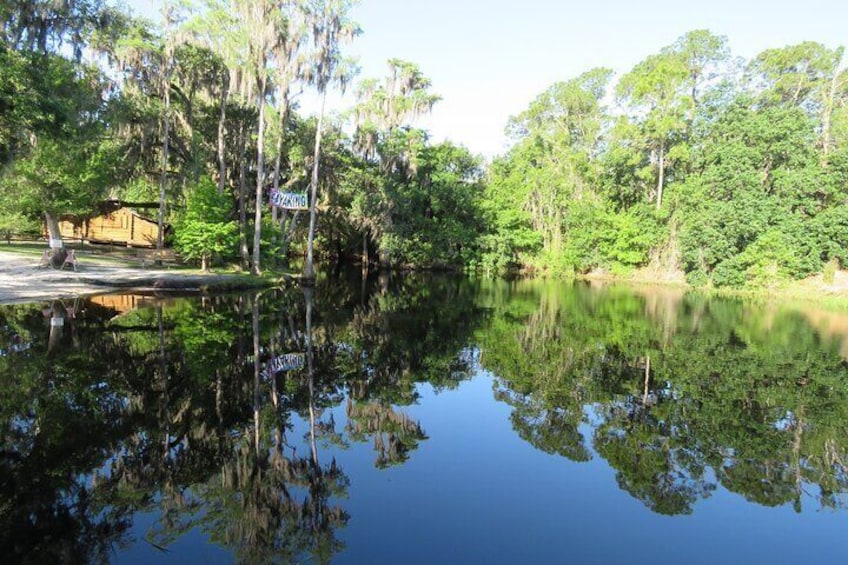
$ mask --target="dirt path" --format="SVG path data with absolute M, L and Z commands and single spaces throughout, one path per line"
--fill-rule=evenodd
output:
M 145 269 L 116 266 L 81 259 L 76 272 L 69 268 L 61 270 L 40 267 L 38 258 L 21 254 L 0 251 L 0 304 L 19 303 L 58 298 L 68 298 L 84 295 L 100 294 L 130 289 L 147 290 L 198 290 L 219 287 L 230 288 L 268 285 L 258 280 L 249 285 L 243 277 L 231 275 L 198 274 L 155 269 Z

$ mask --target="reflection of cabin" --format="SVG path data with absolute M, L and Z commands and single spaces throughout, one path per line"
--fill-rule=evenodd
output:
M 89 298 L 90 302 L 97 305 L 114 310 L 120 314 L 139 308 L 146 299 L 146 297 L 137 295 L 123 294 L 106 294 L 93 296 Z
M 156 247 L 158 235 L 158 222 L 146 217 L 116 201 L 109 201 L 103 207 L 104 211 L 101 215 L 86 219 L 76 219 L 64 218 L 58 223 L 62 238 L 75 239 L 96 243 L 108 243 L 124 245 L 135 247 Z M 133 207 L 148 208 L 154 205 L 139 205 L 133 204 Z

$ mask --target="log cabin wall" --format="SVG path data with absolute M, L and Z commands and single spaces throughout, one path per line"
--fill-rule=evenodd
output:
M 74 239 L 99 243 L 109 243 L 139 247 L 156 247 L 158 232 L 158 224 L 126 208 L 122 208 L 110 213 L 95 217 L 78 224 L 68 221 L 63 221 L 59 223 L 60 232 L 63 238 Z

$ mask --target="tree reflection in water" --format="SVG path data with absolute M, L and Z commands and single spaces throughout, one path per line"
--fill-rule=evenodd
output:
M 487 368 L 498 376 L 496 396 L 514 407 L 512 418 L 515 430 L 537 448 L 582 462 L 596 453 L 614 468 L 619 486 L 659 514 L 691 514 L 694 504 L 721 486 L 759 504 L 774 506 L 790 503 L 800 512 L 803 494 L 817 499 L 822 507 L 844 507 L 848 485 L 848 440 L 843 432 L 848 410 L 848 364 L 840 355 L 841 341 L 822 342 L 796 311 L 729 300 L 710 300 L 681 292 L 655 296 L 660 291 L 617 288 L 592 289 L 579 285 L 572 289 L 526 284 L 511 286 L 509 299 L 494 295 L 505 291 L 495 286 L 483 294 L 485 301 L 506 304 L 478 334 Z M 580 431 L 581 426 L 592 431 L 591 444 Z
M 121 312 L 98 301 L 0 307 L 0 556 L 2 562 L 106 561 L 118 549 L 145 542 L 164 550 L 192 529 L 229 550 L 239 561 L 327 561 L 344 547 L 339 532 L 351 519 L 344 506 L 351 482 L 334 456 L 356 443 L 371 443 L 379 468 L 404 464 L 428 438 L 425 424 L 411 418 L 406 408 L 420 400 L 421 383 L 449 392 L 482 367 L 493 375 L 495 399 L 511 407 L 510 421 L 517 435 L 542 451 L 579 463 L 600 457 L 614 469 L 619 486 L 653 511 L 666 514 L 692 513 L 697 502 L 721 487 L 763 506 L 791 505 L 800 512 L 812 497 L 823 507 L 843 508 L 848 487 L 848 365 L 842 355 L 843 335 L 828 342 L 810 329 L 804 313 L 688 294 L 532 283 L 490 283 L 451 278 L 399 277 L 370 289 L 326 280 L 319 288 L 200 299 L 147 299 L 147 306 Z M 133 538 L 131 527 L 139 511 L 158 516 L 142 541 Z M 304 365 L 275 372 L 273 360 L 291 352 L 304 355 Z
M 249 296 L 209 297 L 199 300 L 150 299 L 147 307 L 121 312 L 94 301 L 81 301 L 72 319 L 58 303 L 1 308 L 0 339 L 9 343 L 0 357 L 2 376 L 0 478 L 0 544 L 3 562 L 107 561 L 114 549 L 134 543 L 129 530 L 136 512 L 153 512 L 160 516 L 143 538 L 154 547 L 164 549 L 195 528 L 245 561 L 327 560 L 343 547 L 336 533 L 349 519 L 339 501 L 346 497 L 349 481 L 334 458 L 321 459 L 321 442 L 342 446 L 373 436 L 380 466 L 401 463 L 425 436 L 421 427 L 392 406 L 411 402 L 420 373 L 434 374 L 457 363 L 458 339 L 453 323 L 462 315 L 469 330 L 475 324 L 469 286 L 448 283 L 409 296 L 407 287 L 381 290 L 381 295 L 362 302 L 358 292 L 318 291 L 330 316 L 315 323 L 313 291 L 290 290 Z M 305 353 L 309 363 L 302 369 L 264 376 L 262 369 L 276 355 L 292 352 Z M 427 329 L 409 326 L 388 337 L 374 330 L 405 316 L 419 317 Z M 331 409 L 349 398 L 352 416 L 344 430 L 337 431 Z M 457 298 L 457 292 L 466 294 L 457 315 L 438 320 L 441 305 Z M 306 442 L 291 435 L 298 421 L 307 424 Z M 51 324 L 50 319 L 61 314 L 64 324 Z

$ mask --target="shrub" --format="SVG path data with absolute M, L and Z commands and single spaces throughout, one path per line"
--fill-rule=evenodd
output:
M 236 223 L 229 220 L 229 198 L 225 195 L 219 194 L 217 188 L 211 179 L 204 178 L 188 191 L 185 213 L 176 221 L 174 238 L 175 248 L 184 258 L 190 260 L 200 260 L 203 270 L 208 269 L 210 261 L 214 255 L 227 254 L 236 250 L 238 229 Z

